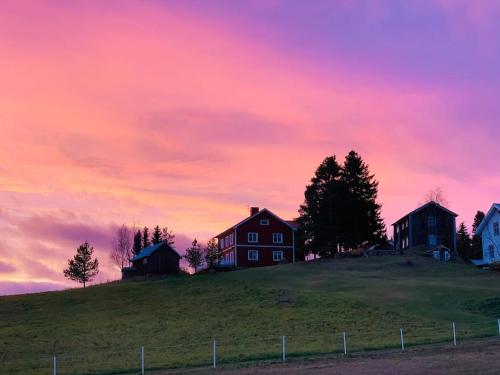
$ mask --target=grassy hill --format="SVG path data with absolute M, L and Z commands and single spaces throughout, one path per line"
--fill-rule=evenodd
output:
M 451 340 L 451 321 L 457 322 L 458 338 L 498 334 L 496 318 L 500 316 L 500 274 L 476 269 L 464 264 L 447 264 L 416 256 L 397 256 L 380 258 L 336 259 L 208 275 L 170 277 L 161 280 L 117 283 L 82 289 L 0 298 L 0 365 L 2 374 L 31 374 L 50 373 L 51 355 L 56 352 L 60 374 L 104 374 L 138 373 L 140 346 L 145 347 L 147 369 L 205 365 L 211 361 L 211 337 L 217 338 L 219 362 L 252 359 L 280 358 L 281 335 L 287 335 L 287 352 L 291 355 L 329 353 L 342 350 L 341 332 L 348 331 L 350 350 L 365 350 L 399 346 L 399 327 L 405 328 L 407 345 L 428 342 Z

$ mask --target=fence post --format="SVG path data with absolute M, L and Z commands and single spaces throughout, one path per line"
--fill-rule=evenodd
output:
M 55 354 L 53 357 L 53 374 L 56 375 L 57 375 L 57 360 Z
M 144 361 L 145 357 L 144 359 L 144 346 L 142 346 L 141 349 L 141 374 L 143 375 L 145 374 Z
M 455 322 L 452 323 L 453 339 L 453 345 L 455 346 L 457 345 L 456 336 L 456 329 Z
M 346 332 L 343 332 L 343 339 L 344 351 L 344 355 L 347 355 L 347 336 Z
M 216 366 L 216 351 L 217 347 L 216 346 L 216 341 L 214 337 L 213 340 L 212 351 L 213 359 L 212 357 L 213 363 L 213 367 L 215 370 Z
M 282 360 L 285 361 L 286 361 L 286 336 L 283 335 L 282 338 Z
M 497 319 L 498 329 L 499 335 L 500 337 L 500 319 Z
M 404 335 L 403 328 L 400 328 L 400 333 L 401 343 L 401 347 L 402 351 L 405 351 L 404 340 Z

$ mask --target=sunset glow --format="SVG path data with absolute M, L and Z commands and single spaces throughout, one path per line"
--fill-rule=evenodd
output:
M 419 204 L 427 191 L 439 185 L 445 193 L 450 207 L 469 227 L 477 209 L 485 211 L 500 198 L 499 144 L 500 94 L 500 2 L 484 0 L 372 1 L 152 1 L 4 1 L 0 2 L 0 267 L 0 294 L 67 288 L 74 285 L 63 277 L 62 270 L 80 242 L 89 240 L 103 266 L 97 282 L 117 279 L 121 273 L 109 261 L 110 242 L 115 228 L 124 223 L 131 226 L 169 226 L 176 234 L 176 247 L 181 252 L 195 236 L 203 242 L 245 217 L 249 205 L 266 207 L 285 218 L 295 218 L 307 183 L 323 158 L 334 153 L 341 161 L 351 148 L 360 153 L 380 182 L 380 197 L 387 226 Z

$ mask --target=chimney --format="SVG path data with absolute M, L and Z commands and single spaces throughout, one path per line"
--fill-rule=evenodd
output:
M 259 211 L 259 207 L 250 207 L 250 216 L 252 216 L 256 215 Z

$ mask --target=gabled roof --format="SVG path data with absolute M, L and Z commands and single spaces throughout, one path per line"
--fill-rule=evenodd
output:
M 459 215 L 455 213 L 436 202 L 432 201 L 421 206 L 407 214 L 402 217 L 392 224 L 393 225 L 394 225 L 406 217 L 414 214 L 431 205 L 434 205 L 445 211 L 450 214 L 456 217 Z
M 171 250 L 176 253 L 179 258 L 181 257 L 177 252 L 176 250 L 166 243 L 162 241 L 156 244 L 151 245 L 143 249 L 141 252 L 131 259 L 133 261 L 140 260 L 140 259 L 148 257 L 161 247 L 164 245 Z
M 216 237 L 217 237 L 226 232 L 230 230 L 233 230 L 250 220 L 265 212 L 266 212 L 289 227 L 294 231 L 298 229 L 298 228 L 289 221 L 284 220 L 266 208 L 264 208 L 252 216 L 246 218 L 233 226 L 227 229 L 215 236 Z
M 500 212 L 500 203 L 494 203 L 489 210 L 485 217 L 481 222 L 477 229 L 476 230 L 476 234 L 481 234 L 488 222 L 494 214 L 496 212 Z

